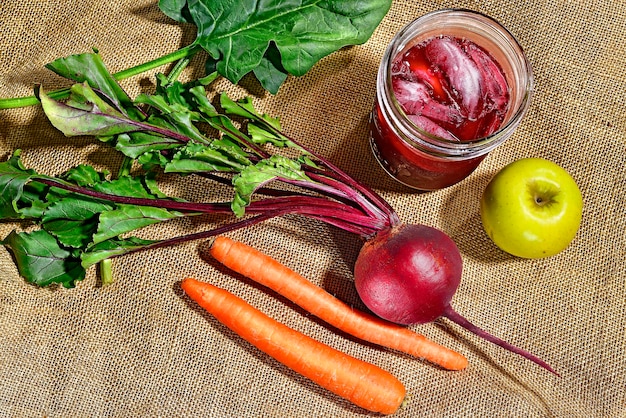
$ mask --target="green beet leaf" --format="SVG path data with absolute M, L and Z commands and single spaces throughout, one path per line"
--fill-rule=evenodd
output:
M 281 128 L 279 119 L 265 114 L 258 114 L 250 97 L 245 97 L 237 101 L 233 100 L 223 92 L 220 96 L 220 104 L 227 114 L 239 116 L 250 119 L 248 126 L 247 124 L 248 133 L 252 142 L 260 145 L 268 143 L 278 147 L 289 147 L 296 148 L 297 146 L 289 139 L 279 133 Z
M 62 177 L 66 180 L 75 184 L 79 186 L 92 186 L 105 180 L 106 176 L 109 174 L 107 171 L 103 172 L 98 172 L 93 166 L 82 164 L 75 167 L 70 168 Z
M 65 247 L 76 248 L 80 249 L 91 243 L 94 232 L 95 233 L 98 223 L 97 217 L 92 217 L 94 218 L 83 220 L 56 220 L 47 222 L 42 224 L 42 228 L 56 238 L 59 243 Z
M 251 97 L 247 96 L 237 101 L 230 98 L 225 92 L 220 95 L 220 104 L 226 113 L 230 115 L 235 115 L 255 120 L 258 119 L 264 122 L 276 130 L 280 130 L 281 128 L 279 119 L 265 114 L 259 115 L 255 108 Z
M 16 150 L 10 158 L 6 162 L 0 163 L 0 219 L 19 219 L 24 217 L 20 211 L 18 204 L 23 194 L 25 185 L 30 181 L 35 172 L 31 170 L 26 170 L 22 164 L 20 158 L 20 150 Z
M 61 76 L 72 80 L 78 83 L 87 83 L 91 88 L 99 90 L 120 109 L 129 107 L 132 103 L 129 97 L 120 86 L 117 81 L 110 73 L 107 69 L 101 57 L 98 53 L 86 53 L 72 55 L 58 59 L 46 65 L 46 67 Z
M 66 247 L 81 248 L 91 243 L 93 235 L 96 232 L 98 224 L 98 214 L 102 212 L 112 210 L 115 205 L 105 202 L 91 199 L 87 197 L 72 195 L 66 195 L 68 196 L 54 201 L 48 205 L 41 218 L 43 229 L 54 235 L 61 244 Z
M 163 170 L 168 173 L 194 173 L 219 171 L 228 172 L 238 172 L 250 163 L 245 152 L 231 141 L 227 139 L 218 139 L 208 145 L 195 143 L 189 143 L 178 151 L 167 164 Z
M 47 286 L 57 282 L 67 288 L 74 287 L 76 281 L 83 280 L 85 276 L 85 270 L 81 265 L 80 259 L 74 257 L 70 251 L 61 247 L 53 235 L 44 230 L 39 230 L 29 233 L 18 233 L 13 230 L 1 243 L 9 248 L 13 254 L 20 274 L 29 282 L 42 286 Z
M 115 208 L 113 204 L 81 196 L 71 195 L 55 201 L 50 204 L 42 215 L 42 222 L 48 222 L 58 220 L 73 220 L 82 221 L 90 219 L 95 214 Z
M 203 85 L 199 85 L 189 89 L 189 93 L 191 94 L 191 99 L 194 105 L 195 109 L 205 116 L 210 118 L 213 117 L 218 116 L 218 112 L 208 99 L 206 90 Z
M 108 136 L 126 132 L 136 131 L 141 128 L 126 116 L 108 104 L 102 99 L 86 84 L 76 84 L 71 87 L 74 94 L 82 94 L 84 98 L 83 103 L 89 103 L 89 105 L 80 107 L 69 105 L 52 99 L 40 89 L 38 94 L 44 111 L 52 124 L 67 136 L 87 135 L 102 136 Z
M 135 177 L 125 176 L 114 180 L 106 181 L 93 185 L 93 189 L 99 192 L 117 196 L 135 197 L 142 198 L 154 198 L 155 197 L 154 185 L 149 186 L 147 185 L 144 177 Z
M 114 148 L 128 157 L 135 159 L 148 152 L 159 151 L 181 147 L 180 141 L 146 132 L 133 132 L 121 134 L 117 137 L 117 141 Z
M 44 196 L 46 195 L 48 188 L 43 184 L 35 182 L 30 182 L 24 186 L 21 196 L 18 203 L 20 218 L 27 219 L 40 219 L 48 206 L 48 202 L 44 200 Z
M 104 212 L 100 214 L 97 232 L 93 236 L 93 243 L 96 244 L 123 234 L 154 224 L 182 216 L 182 214 L 174 211 L 170 211 L 161 208 L 124 205 L 119 205 L 116 209 Z
M 223 76 L 236 84 L 246 73 L 253 72 L 264 88 L 274 95 L 288 73 L 299 77 L 309 71 L 319 60 L 345 46 L 365 43 L 390 8 L 391 0 L 371 0 L 365 1 L 343 0 L 306 0 L 295 2 L 286 2 L 279 0 L 271 0 L 263 2 L 244 0 L 187 0 L 186 4 L 180 0 L 161 0 L 158 5 L 164 13 L 178 21 L 191 21 L 196 25 L 198 32 L 195 42 L 207 51 L 212 59 L 210 63 Z
M 102 242 L 92 246 L 86 251 L 81 254 L 82 268 L 87 269 L 92 266 L 112 257 L 119 256 L 135 251 L 139 249 L 143 249 L 150 245 L 159 242 L 155 240 L 147 240 L 134 237 L 130 237 L 125 239 L 113 238 Z
M 235 215 L 239 216 L 243 216 L 245 212 L 245 207 L 248 206 L 255 191 L 262 186 L 271 181 L 278 178 L 301 181 L 305 181 L 309 180 L 298 162 L 279 155 L 273 155 L 267 159 L 259 161 L 257 164 L 248 166 L 233 178 L 232 183 L 236 194 L 231 204 L 231 208 Z

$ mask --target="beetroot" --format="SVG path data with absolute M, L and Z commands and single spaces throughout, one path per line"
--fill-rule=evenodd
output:
M 389 230 L 383 231 L 363 246 L 357 259 L 354 270 L 356 289 L 362 301 L 375 314 L 389 321 L 405 325 L 429 323 L 441 317 L 446 317 L 464 328 L 489 341 L 524 357 L 557 374 L 547 363 L 527 351 L 518 348 L 488 333 L 472 324 L 453 309 L 450 303 L 460 283 L 462 272 L 462 258 L 456 245 L 448 235 L 437 229 L 423 225 L 410 225 L 402 224 Z
M 389 321 L 405 325 L 428 323 L 443 315 L 460 283 L 462 268 L 462 259 L 454 242 L 442 231 L 423 225 L 404 225 L 382 233 L 364 245 L 357 259 L 354 271 L 356 289 L 364 304 L 377 315 Z

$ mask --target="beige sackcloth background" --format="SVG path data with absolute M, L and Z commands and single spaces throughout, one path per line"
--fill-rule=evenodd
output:
M 422 361 L 361 342 L 338 333 L 281 298 L 219 268 L 204 255 L 199 242 L 127 256 L 114 261 L 115 284 L 102 288 L 94 268 L 74 290 L 36 288 L 19 277 L 8 250 L 0 248 L 0 417 L 361 417 L 369 414 L 309 382 L 252 347 L 190 303 L 177 284 L 188 275 L 225 287 L 271 316 L 338 349 L 389 370 L 405 384 L 410 396 L 397 417 L 626 417 L 626 273 L 625 234 L 626 156 L 626 4 L 623 0 L 481 1 L 446 2 L 397 0 L 368 43 L 329 55 L 302 78 L 290 78 L 276 96 L 266 94 L 249 78 L 236 89 L 227 83 L 218 84 L 235 95 L 252 94 L 260 109 L 282 118 L 285 130 L 380 192 L 406 221 L 439 227 L 455 238 L 464 258 L 464 279 L 452 302 L 457 310 L 479 326 L 543 358 L 562 374 L 557 378 L 532 363 L 477 338 L 448 321 L 414 327 L 419 332 L 466 355 L 471 365 L 463 372 L 446 372 Z M 403 25 L 429 11 L 449 7 L 470 8 L 497 18 L 520 40 L 535 70 L 536 92 L 530 111 L 512 138 L 489 156 L 471 177 L 448 189 L 420 195 L 390 180 L 372 157 L 368 143 L 367 117 L 373 102 L 376 70 L 387 43 Z M 57 58 L 98 48 L 113 73 L 161 56 L 191 42 L 196 29 L 176 24 L 159 12 L 156 0 L 33 2 L 4 0 L 0 8 L 0 97 L 29 96 L 36 82 L 49 89 L 66 85 L 42 65 Z M 579 183 L 585 203 L 582 227 L 569 249 L 549 259 L 525 260 L 508 256 L 494 246 L 481 229 L 478 200 L 490 177 L 507 163 L 523 157 L 545 157 L 565 167 Z M 323 224 L 296 217 L 287 217 L 229 235 L 268 253 L 356 307 L 362 307 L 352 286 L 351 270 L 361 244 L 358 238 Z M 115 172 L 121 159 L 114 151 L 90 138 L 66 138 L 51 127 L 38 107 L 0 111 L 0 141 L 3 159 L 20 147 L 26 166 L 54 175 L 82 162 Z M 170 194 L 198 200 L 218 199 L 225 192 L 194 178 L 164 178 L 162 188 Z M 208 227 L 200 220 L 167 224 L 149 231 L 152 236 L 179 235 Z M 153 72 L 122 82 L 132 96 L 154 88 Z M 1 224 L 1 237 L 23 225 Z M 183 76 L 187 78 L 203 74 L 192 66 Z

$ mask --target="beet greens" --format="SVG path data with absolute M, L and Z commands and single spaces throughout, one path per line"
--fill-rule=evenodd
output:
M 75 78 L 68 101 L 55 101 L 42 89 L 36 89 L 44 111 L 54 126 L 68 136 L 92 135 L 122 153 L 126 160 L 124 167 L 134 164 L 142 168 L 141 173 L 132 175 L 125 169 L 114 177 L 84 164 L 57 176 L 44 175 L 23 167 L 18 150 L 0 166 L 0 220 L 31 220 L 39 228 L 29 232 L 12 232 L 2 242 L 13 254 L 20 273 L 27 281 L 43 286 L 57 283 L 69 288 L 84 278 L 89 267 L 128 253 L 211 237 L 288 214 L 295 214 L 318 220 L 358 235 L 366 241 L 355 268 L 355 282 L 363 301 L 376 313 L 385 318 L 385 313 L 377 309 L 376 300 L 391 296 L 382 306 L 386 309 L 405 292 L 411 302 L 397 308 L 388 319 L 400 323 L 424 323 L 445 316 L 467 329 L 554 372 L 545 362 L 475 327 L 452 309 L 449 304 L 461 278 L 461 257 L 451 240 L 442 232 L 429 227 L 404 225 L 387 202 L 366 186 L 353 179 L 326 159 L 315 154 L 282 132 L 278 119 L 256 112 L 250 97 L 235 101 L 224 94 L 218 95 L 219 105 L 212 104 L 205 89 L 217 75 L 186 83 L 158 74 L 155 94 L 142 94 L 132 101 L 108 71 L 97 53 L 60 58 L 49 66 Z M 157 186 L 158 173 L 194 174 L 205 177 L 208 182 L 231 183 L 233 194 L 230 199 L 217 202 L 193 202 L 166 196 Z M 202 214 L 233 214 L 231 222 L 192 234 L 156 240 L 133 237 L 132 232 L 154 224 Z M 397 311 L 411 308 L 420 314 L 405 322 L 404 312 L 396 319 Z M 208 136 L 199 125 L 207 125 L 214 135 Z M 420 286 L 430 286 L 430 291 L 414 292 Z
M 213 68 L 232 82 L 237 83 L 245 74 L 252 72 L 266 90 L 275 93 L 289 74 L 300 76 L 309 71 L 314 64 L 327 55 L 347 45 L 361 44 L 369 38 L 391 6 L 391 0 L 372 0 L 355 2 L 350 0 L 322 2 L 315 0 L 304 0 L 297 2 L 287 2 L 276 0 L 260 2 L 243 2 L 239 0 L 203 1 L 160 0 L 159 5 L 162 11 L 176 21 L 194 24 L 197 28 L 197 37 L 193 44 L 209 52 L 207 68 Z
M 117 80 L 125 79 L 168 64 L 177 62 L 174 72 L 180 72 L 199 52 L 204 52 L 206 74 L 217 73 L 236 84 L 247 74 L 252 74 L 266 91 L 276 94 L 288 75 L 299 76 L 304 75 L 322 58 L 346 46 L 362 44 L 368 40 L 391 6 L 391 0 L 334 0 L 330 2 L 311 0 L 292 2 L 269 0 L 262 2 L 249 2 L 237 0 L 159 0 L 158 5 L 161 11 L 176 22 L 194 25 L 197 30 L 196 37 L 192 43 L 164 56 L 114 74 Z M 0 99 L 0 109 L 28 106 L 38 104 L 36 97 Z M 51 92 L 51 98 L 64 99 L 70 93 L 67 89 Z M 57 66 L 54 71 L 69 78 L 75 78 L 68 68 Z
M 399 222 L 395 213 L 380 197 L 339 170 L 328 161 L 313 154 L 281 132 L 278 119 L 257 113 L 249 97 L 235 102 L 224 94 L 219 96 L 219 111 L 209 100 L 205 87 L 215 79 L 214 75 L 185 84 L 158 74 L 156 91 L 153 95 L 142 94 L 132 101 L 106 69 L 97 52 L 59 59 L 49 66 L 74 75 L 81 82 L 73 85 L 68 101 L 55 101 L 41 89 L 37 89 L 37 95 L 50 122 L 67 136 L 92 135 L 123 153 L 126 159 L 143 167 L 143 174 L 136 176 L 125 174 L 114 178 L 84 164 L 58 176 L 48 176 L 23 168 L 19 150 L 0 167 L 2 219 L 28 219 L 40 226 L 40 231 L 12 233 L 3 241 L 14 253 L 21 274 L 29 281 L 42 285 L 58 283 L 70 288 L 85 277 L 85 270 L 97 262 L 131 252 L 203 238 L 287 214 L 299 214 L 331 224 L 367 238 Z M 211 180 L 232 183 L 234 193 L 231 200 L 220 202 L 190 202 L 167 197 L 158 189 L 156 176 L 159 172 L 202 175 Z M 133 231 L 160 222 L 208 213 L 234 213 L 238 219 L 231 225 L 196 234 L 163 240 L 145 240 L 126 236 Z M 219 133 L 213 138 L 200 131 L 197 125 L 203 123 Z M 280 153 L 269 154 L 268 148 L 288 150 L 298 155 L 291 158 Z M 267 187 L 280 182 L 288 187 Z

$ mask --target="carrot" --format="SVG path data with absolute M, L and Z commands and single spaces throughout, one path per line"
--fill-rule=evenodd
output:
M 294 371 L 310 379 L 317 384 L 357 405 L 370 411 L 391 414 L 397 411 L 405 398 L 406 390 L 402 383 L 388 372 L 374 365 L 350 356 L 313 339 L 269 317 L 238 297 L 221 288 L 189 277 L 182 281 L 181 286 L 185 293 L 219 321 L 250 343 Z
M 468 361 L 464 356 L 404 327 L 384 320 L 351 307 L 279 262 L 247 245 L 223 236 L 217 236 L 211 246 L 210 253 L 215 259 L 231 269 L 273 290 L 329 324 L 346 333 L 362 340 L 393 349 L 424 359 L 449 370 L 461 370 L 467 367 Z

